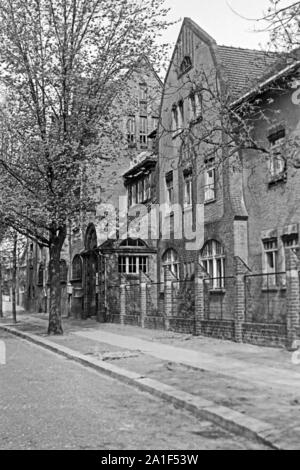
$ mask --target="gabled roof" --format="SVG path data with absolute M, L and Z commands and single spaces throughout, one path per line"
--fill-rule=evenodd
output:
M 177 42 L 178 43 L 184 27 L 188 27 L 192 31 L 204 42 L 210 47 L 212 54 L 214 58 L 216 67 L 220 69 L 222 80 L 227 86 L 233 102 L 237 100 L 251 91 L 254 92 L 256 87 L 277 76 L 278 73 L 284 72 L 287 67 L 287 63 L 296 62 L 298 55 L 300 60 L 300 51 L 292 51 L 290 55 L 279 53 L 220 45 L 217 45 L 216 41 L 193 21 L 189 18 L 184 18 Z M 175 56 L 177 45 L 176 45 L 166 77 L 166 81 L 172 63 Z
M 228 86 L 233 98 L 237 98 L 241 96 L 249 90 L 260 81 L 262 77 L 272 70 L 278 61 L 278 54 L 270 53 L 260 50 L 255 50 L 224 46 L 216 46 L 216 56 L 218 64 L 224 69 L 225 73 L 222 78 Z

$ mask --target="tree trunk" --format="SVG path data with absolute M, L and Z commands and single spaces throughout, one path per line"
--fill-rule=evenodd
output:
M 3 318 L 3 299 L 2 282 L 2 264 L 0 259 L 0 318 Z
M 16 299 L 17 274 L 17 252 L 18 236 L 17 232 L 14 232 L 13 237 L 13 243 L 12 264 L 12 309 L 13 323 L 17 323 Z
M 49 251 L 50 255 L 49 270 L 50 292 L 50 303 L 49 318 L 48 335 L 63 335 L 62 321 L 61 308 L 61 293 L 60 270 L 60 257 L 61 251 L 64 241 L 66 237 L 66 230 L 63 228 L 54 233 L 51 234 L 51 237 Z

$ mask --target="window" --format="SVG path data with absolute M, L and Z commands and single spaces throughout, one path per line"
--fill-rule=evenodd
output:
M 179 262 L 178 255 L 176 251 L 172 249 L 170 249 L 164 254 L 163 259 L 163 267 L 166 268 L 170 269 L 171 272 L 175 275 L 178 280 L 179 276 Z
M 263 242 L 264 246 L 265 268 L 265 272 L 268 276 L 267 277 L 267 286 L 276 286 L 278 282 L 277 276 L 278 258 L 278 243 L 277 239 L 271 239 Z
M 193 121 L 198 120 L 201 116 L 202 118 L 202 96 L 200 92 L 192 92 L 189 98 L 190 110 L 190 120 Z
M 142 146 L 146 146 L 147 145 L 147 141 L 148 129 L 147 117 L 140 117 L 140 143 Z
M 204 200 L 205 202 L 209 202 L 215 200 L 216 195 L 215 192 L 215 166 L 214 159 L 213 159 L 206 163 L 205 176 L 205 193 Z
M 202 251 L 201 256 L 201 261 L 202 265 L 205 270 L 209 275 L 212 280 L 212 288 L 217 290 L 218 289 L 223 289 L 225 284 L 224 280 L 225 274 L 225 257 L 224 250 L 221 244 L 214 240 L 209 240 L 205 245 Z
M 140 102 L 147 102 L 148 98 L 148 88 L 146 83 L 142 83 L 144 84 L 140 84 Z
M 178 109 L 177 105 L 174 105 L 172 109 L 172 128 L 173 138 L 176 134 L 177 136 L 178 126 Z
M 44 265 L 42 264 L 40 264 L 38 272 L 38 286 L 43 286 L 44 284 Z
M 180 66 L 180 74 L 183 74 L 189 71 L 192 67 L 192 61 L 190 56 L 185 56 Z
M 157 117 L 152 117 L 152 129 L 153 131 L 158 129 L 159 122 L 159 118 Z
M 128 187 L 128 203 L 129 207 L 131 207 L 137 204 L 141 204 L 147 201 L 151 198 L 151 178 L 150 174 L 148 174 L 137 182 Z
M 184 103 L 182 99 L 178 104 L 179 105 L 173 105 L 172 110 L 172 129 L 173 137 L 176 137 L 180 131 L 182 131 L 184 127 Z
M 184 126 L 184 102 L 182 101 L 180 101 L 178 105 L 178 128 L 179 130 L 183 130 Z
M 184 174 L 184 207 L 188 207 L 192 206 L 192 192 L 193 178 L 192 173 L 193 172 L 189 171 Z
M 275 134 L 274 134 L 269 137 L 270 145 L 270 150 L 269 167 L 271 178 L 275 179 L 283 175 L 286 169 L 286 165 L 285 160 L 283 154 L 285 139 L 285 131 L 286 130 L 282 129 Z
M 120 246 L 121 247 L 146 247 L 146 245 L 142 240 L 138 239 L 127 239 L 121 243 Z
M 136 275 L 140 273 L 141 272 L 145 274 L 147 274 L 148 270 L 148 258 L 144 256 L 120 256 L 119 259 L 119 273 L 127 275 Z
M 173 173 L 172 171 L 166 175 L 166 183 L 167 199 L 167 203 L 170 208 L 173 206 L 174 202 L 174 192 L 173 177 Z
M 293 234 L 289 235 L 285 235 L 282 237 L 284 248 L 298 248 L 299 246 L 299 238 L 298 234 Z
M 67 284 L 68 271 L 67 264 L 65 260 L 61 260 L 60 263 L 60 282 L 65 284 L 66 282 Z
M 82 261 L 80 256 L 78 255 L 74 257 L 72 264 L 72 280 L 82 281 Z
M 185 279 L 192 279 L 195 273 L 195 264 L 193 262 L 189 262 L 184 264 L 184 275 Z
M 127 122 L 127 140 L 129 144 L 134 144 L 136 139 L 136 132 L 135 119 L 134 117 L 130 117 Z

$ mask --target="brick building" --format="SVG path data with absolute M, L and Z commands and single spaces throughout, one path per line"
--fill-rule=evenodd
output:
M 171 268 L 174 283 L 182 283 L 193 278 L 200 265 L 209 277 L 204 286 L 204 313 L 201 324 L 201 333 L 232 339 L 236 336 L 235 325 L 237 286 L 237 259 L 244 275 L 243 300 L 245 304 L 241 333 L 244 340 L 254 342 L 280 342 L 285 336 L 287 308 L 285 250 L 291 247 L 298 248 L 300 170 L 295 166 L 282 146 L 285 136 L 300 135 L 300 113 L 292 98 L 293 90 L 287 86 L 288 80 L 295 75 L 298 62 L 280 63 L 275 55 L 263 52 L 216 45 L 215 41 L 191 20 L 185 18 L 165 81 L 161 112 L 159 148 L 159 203 L 171 208 L 163 216 L 158 254 L 160 278 L 162 282 L 165 267 Z M 269 151 L 266 158 L 261 151 L 238 149 L 238 155 L 230 153 L 229 138 L 219 122 L 219 114 L 211 103 L 216 103 L 218 92 L 222 100 L 236 110 L 244 103 L 258 102 L 262 114 L 249 121 L 253 140 Z M 197 233 L 192 247 L 188 248 L 189 233 Z M 194 323 L 194 304 L 190 312 L 190 320 Z M 206 138 L 209 133 L 215 135 L 213 143 Z
M 147 239 L 137 242 L 120 238 L 120 226 L 124 226 L 122 215 L 131 206 L 141 203 L 150 203 L 156 193 L 153 175 L 157 159 L 155 155 L 154 138 L 158 123 L 162 84 L 160 79 L 147 59 L 143 56 L 138 68 L 124 79 L 124 86 L 112 104 L 112 113 L 117 121 L 113 130 L 116 140 L 114 144 L 104 141 L 102 146 L 109 145 L 108 157 L 88 166 L 85 171 L 83 182 L 84 190 L 88 190 L 94 201 L 94 207 L 91 212 L 78 215 L 69 225 L 67 239 L 63 247 L 61 258 L 62 314 L 86 318 L 96 315 L 100 321 L 106 320 L 106 285 L 120 284 L 120 276 L 135 277 L 141 268 L 145 274 L 151 273 L 156 279 L 156 246 L 147 243 Z M 31 261 L 27 279 L 30 294 L 29 309 L 40 311 L 49 311 L 48 254 L 46 249 L 41 249 L 37 245 L 32 247 Z M 135 170 L 138 174 L 145 165 L 145 173 L 141 179 L 134 174 Z M 107 226 L 108 212 L 112 216 L 112 227 Z M 132 177 L 135 184 L 128 184 Z
M 95 211 L 72 222 L 62 256 L 63 312 L 83 318 L 96 315 L 99 320 L 181 331 L 262 344 L 285 344 L 299 334 L 300 293 L 294 274 L 298 270 L 299 232 L 299 149 L 300 123 L 299 103 L 290 84 L 298 74 L 299 62 L 294 58 L 283 58 L 261 51 L 221 46 L 189 18 L 185 17 L 163 86 L 149 63 L 144 59 L 139 70 L 129 78 L 123 94 L 115 104 L 120 107 L 121 125 L 126 144 L 116 143 L 117 157 L 98 167 L 94 164 L 87 173 L 88 186 L 95 199 Z M 222 120 L 222 112 L 226 107 L 233 116 L 243 116 L 244 110 L 252 110 L 247 116 L 248 135 L 241 146 L 241 131 L 231 127 L 231 133 Z

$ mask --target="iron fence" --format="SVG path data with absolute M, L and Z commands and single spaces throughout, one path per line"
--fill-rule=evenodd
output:
M 120 286 L 113 285 L 115 286 L 107 286 L 106 293 L 106 318 L 107 322 L 112 323 L 120 323 L 121 306 L 120 303 Z
M 140 325 L 141 319 L 141 309 L 140 284 L 129 284 L 125 286 L 125 324 L 134 325 Z
M 204 309 L 205 319 L 219 321 L 232 320 L 234 317 L 234 302 L 235 294 L 236 278 L 232 276 L 225 277 L 209 278 L 204 280 Z
M 262 273 L 247 275 L 245 277 L 245 317 L 247 323 L 265 323 L 282 325 L 286 324 L 287 310 L 286 274 L 287 273 L 280 272 L 281 273 L 263 274 Z

